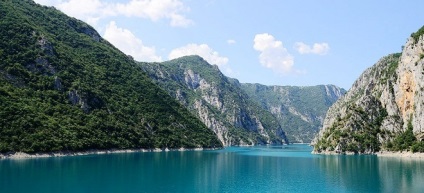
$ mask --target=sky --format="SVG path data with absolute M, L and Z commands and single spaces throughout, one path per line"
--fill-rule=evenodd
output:
M 410 35 L 424 25 L 423 0 L 402 1 L 398 0 L 374 1 L 360 0 L 356 1 L 338 0 L 186 0 L 34 0 L 40 4 L 55 7 L 68 15 L 84 21 L 91 25 L 107 40 L 123 52 L 134 57 L 136 61 L 151 62 L 160 62 L 188 55 L 199 55 L 212 64 L 218 65 L 220 69 L 226 76 L 238 79 L 241 83 L 257 83 L 268 85 L 310 86 L 324 84 L 333 84 L 348 90 L 362 72 L 377 62 L 380 58 L 389 54 L 400 52 Z

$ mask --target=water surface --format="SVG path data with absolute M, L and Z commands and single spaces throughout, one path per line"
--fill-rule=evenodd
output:
M 240 192 L 246 193 L 251 192 L 424 192 L 424 161 L 419 159 L 381 158 L 374 156 L 336 156 L 310 155 L 311 149 L 308 145 L 290 145 L 283 146 L 230 147 L 222 150 L 208 151 L 125 153 L 53 158 L 44 158 L 17 160 L 0 160 L 0 193 L 38 192 L 42 193 L 57 192 L 69 193 L 98 192 L 106 193 L 131 192 Z

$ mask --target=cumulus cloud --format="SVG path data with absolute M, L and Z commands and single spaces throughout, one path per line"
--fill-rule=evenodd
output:
M 105 3 L 99 0 L 34 0 L 36 2 L 43 5 L 54 6 L 68 15 L 82 20 L 92 25 L 96 25 L 99 19 L 104 18 L 110 16 L 116 15 L 116 11 L 111 4 Z
M 67 14 L 79 19 L 83 20 L 92 25 L 95 25 L 99 19 L 107 16 L 113 14 L 113 10 L 112 10 L 106 5 L 100 1 L 98 0 L 69 0 L 71 1 L 66 1 L 59 3 L 61 4 L 56 5 L 57 8 L 63 11 Z
M 35 0 L 33 1 L 39 4 L 49 6 L 53 6 L 58 4 L 62 2 L 62 0 Z
M 235 44 L 236 42 L 236 41 L 232 39 L 228 39 L 230 40 L 227 40 L 227 43 L 231 45 L 231 44 Z
M 134 17 L 148 18 L 153 21 L 157 21 L 163 18 L 170 19 L 170 25 L 173 26 L 185 27 L 193 23 L 193 21 L 186 18 L 182 13 L 190 11 L 191 10 L 178 0 L 132 0 L 128 3 L 124 4 L 116 4 L 117 11 L 121 14 L 129 17 L 136 16 Z
M 106 28 L 105 33 L 103 37 L 110 42 L 119 49 L 126 54 L 133 56 L 137 61 L 156 62 L 162 61 L 162 58 L 156 55 L 154 47 L 150 47 L 143 45 L 143 42 L 135 36 L 132 32 L 127 29 L 119 28 L 114 21 L 111 21 Z
M 169 59 L 173 59 L 184 56 L 193 55 L 198 55 L 205 59 L 208 63 L 213 64 L 215 64 L 221 67 L 222 67 L 227 64 L 229 59 L 226 57 L 220 56 L 218 52 L 215 51 L 206 44 L 199 44 L 201 45 L 195 44 L 188 44 L 188 45 L 172 50 L 169 55 Z
M 126 3 L 113 3 L 96 0 L 34 0 L 38 3 L 45 5 L 55 6 L 56 7 L 67 14 L 85 21 L 90 24 L 94 25 L 98 20 L 106 17 L 123 15 L 129 17 L 147 18 L 153 21 L 157 21 L 162 19 L 166 19 L 170 20 L 170 26 L 185 27 L 193 24 L 193 21 L 185 17 L 183 14 L 191 10 L 179 0 L 132 0 Z
M 294 46 L 295 49 L 301 54 L 314 54 L 323 55 L 327 54 L 330 48 L 328 44 L 326 43 L 314 43 L 312 47 L 302 42 L 296 42 Z
M 259 59 L 260 63 L 267 68 L 275 70 L 282 73 L 287 73 L 291 72 L 294 64 L 294 58 L 288 53 L 287 49 L 283 46 L 282 42 L 277 40 L 271 35 L 267 33 L 257 34 L 254 39 L 254 49 L 260 52 Z

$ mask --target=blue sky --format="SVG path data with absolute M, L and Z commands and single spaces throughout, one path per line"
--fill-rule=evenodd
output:
M 393 0 L 382 1 L 308 0 L 164 0 L 35 0 L 35 2 L 45 5 L 54 6 L 68 15 L 83 20 L 96 28 L 103 37 L 127 54 L 131 55 L 138 61 L 164 61 L 185 55 L 199 54 L 210 63 L 218 65 L 222 72 L 229 77 L 236 78 L 241 82 L 258 83 L 269 85 L 283 85 L 306 86 L 322 84 L 332 84 L 348 89 L 364 70 L 374 64 L 383 56 L 400 51 L 410 34 L 424 25 L 424 1 L 418 0 L 407 1 Z

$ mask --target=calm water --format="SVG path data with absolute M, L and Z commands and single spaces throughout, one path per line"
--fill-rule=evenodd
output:
M 424 192 L 424 160 L 403 160 L 396 158 L 378 158 L 374 156 L 327 156 L 310 154 L 311 148 L 305 145 L 289 145 L 291 146 L 235 147 L 214 151 L 130 153 L 54 158 L 46 158 L 19 160 L 0 160 L 0 193 L 38 192 L 42 193 L 57 192 L 88 192 L 116 193 L 121 192 L 238 192 L 242 193 L 255 192 Z

